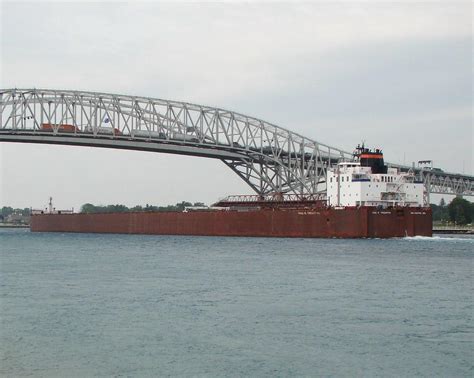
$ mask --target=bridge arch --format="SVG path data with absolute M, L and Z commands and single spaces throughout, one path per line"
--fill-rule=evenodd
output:
M 352 159 L 351 153 L 316 141 L 259 119 L 223 109 L 189 103 L 144 97 L 82 91 L 43 89 L 1 89 L 0 94 L 0 141 L 13 142 L 58 144 L 113 148 L 171 153 L 214 158 L 221 160 L 250 186 L 257 194 L 264 195 L 282 193 L 310 195 L 325 191 L 326 169 L 338 161 Z M 440 172 L 419 172 L 431 190 L 458 194 L 473 195 L 474 177 Z M 399 167 L 407 171 L 411 167 Z

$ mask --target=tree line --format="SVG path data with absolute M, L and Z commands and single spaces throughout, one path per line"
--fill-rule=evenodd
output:
M 442 198 L 439 205 L 431 204 L 433 217 L 433 221 L 446 223 L 447 222 L 455 223 L 460 225 L 471 224 L 474 219 L 474 204 L 460 197 L 456 197 L 448 205 Z M 101 213 L 124 212 L 133 212 L 172 211 L 183 211 L 186 207 L 195 206 L 207 206 L 201 202 L 190 203 L 192 202 L 182 201 L 174 205 L 160 206 L 156 206 L 147 204 L 144 206 L 138 205 L 130 208 L 122 204 L 104 205 L 95 205 L 88 203 L 81 206 L 81 213 Z M 0 211 L 0 218 L 3 219 L 12 214 L 20 214 L 26 216 L 30 215 L 30 208 L 15 208 L 8 206 L 3 206 Z
M 474 204 L 460 197 L 455 197 L 447 206 L 444 199 L 441 200 L 439 205 L 431 204 L 432 211 L 433 221 L 437 221 L 445 223 L 450 222 L 455 223 L 461 225 L 471 224 L 474 219 Z
M 29 216 L 30 214 L 30 208 L 22 208 L 24 209 L 19 208 L 15 208 L 8 206 L 4 206 L 1 208 L 0 215 L 5 218 L 10 215 L 13 214 L 20 214 L 24 216 Z
M 87 203 L 81 206 L 80 213 L 101 213 L 124 212 L 142 212 L 165 211 L 183 211 L 186 207 L 197 206 L 207 206 L 201 202 L 190 203 L 192 202 L 183 201 L 174 205 L 160 206 L 155 206 L 147 204 L 145 206 L 137 205 L 133 207 L 128 207 L 124 205 L 120 204 L 110 205 L 94 205 L 90 203 Z

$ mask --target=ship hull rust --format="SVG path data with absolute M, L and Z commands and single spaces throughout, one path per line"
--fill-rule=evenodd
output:
M 383 238 L 413 236 L 432 236 L 432 217 L 430 208 L 403 208 L 379 209 L 372 207 L 346 207 L 341 209 L 330 208 L 286 209 L 222 210 L 179 212 L 143 212 L 79 214 L 40 214 L 31 216 L 31 231 L 36 232 L 118 233 L 123 234 L 186 235 L 203 236 L 285 237 L 322 238 Z

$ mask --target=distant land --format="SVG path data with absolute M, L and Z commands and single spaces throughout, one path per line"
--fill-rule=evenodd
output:
M 206 207 L 207 205 L 202 202 L 196 202 L 192 203 L 187 201 L 182 201 L 173 205 L 159 206 L 146 204 L 145 206 L 139 205 L 130 208 L 122 204 L 100 205 L 94 205 L 90 203 L 87 203 L 81 206 L 80 211 L 82 213 L 101 213 L 124 212 L 142 212 L 165 211 L 182 211 L 187 207 Z M 10 206 L 2 206 L 0 213 L 0 225 L 29 225 L 31 212 L 39 212 L 44 211 L 45 213 L 50 212 L 48 208 L 43 209 L 25 208 L 14 208 Z M 62 211 L 65 213 L 72 211 L 53 208 L 53 212 Z
M 439 225 L 447 225 L 451 224 L 460 225 L 467 225 L 472 224 L 474 217 L 474 203 L 466 200 L 460 197 L 456 197 L 447 205 L 443 198 L 438 205 L 431 204 L 433 216 L 433 223 Z M 194 202 L 182 201 L 173 205 L 159 206 L 151 205 L 147 204 L 143 206 L 139 205 L 130 208 L 125 205 L 120 204 L 98 205 L 87 203 L 81 206 L 80 213 L 101 213 L 124 212 L 143 212 L 166 211 L 182 211 L 189 207 L 203 207 L 208 206 L 202 202 Z M 17 224 L 29 224 L 29 219 L 31 212 L 31 208 L 13 208 L 9 206 L 5 206 L 1 208 L 0 217 L 0 223 Z M 49 211 L 46 208 L 45 212 Z
M 193 203 L 185 201 L 182 201 L 174 205 L 160 206 L 155 206 L 147 204 L 145 206 L 137 205 L 130 208 L 126 206 L 121 204 L 109 205 L 95 205 L 88 203 L 81 206 L 80 213 L 101 213 L 122 212 L 163 211 L 183 211 L 187 207 L 201 207 L 208 206 L 201 202 L 197 202 Z

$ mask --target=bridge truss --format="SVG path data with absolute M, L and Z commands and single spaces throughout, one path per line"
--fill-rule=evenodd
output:
M 0 141 L 76 145 L 172 153 L 220 159 L 252 188 L 258 194 L 264 196 L 286 193 L 306 196 L 325 192 L 326 169 L 341 160 L 352 160 L 352 153 L 320 143 L 259 119 L 226 110 L 188 103 L 150 98 L 81 91 L 38 89 L 0 89 Z M 454 174 L 435 173 L 418 170 L 429 191 L 438 193 L 474 195 L 474 177 Z M 406 171 L 410 167 L 399 167 Z

